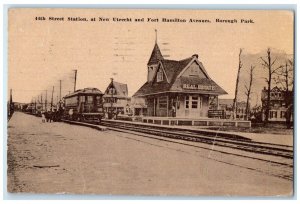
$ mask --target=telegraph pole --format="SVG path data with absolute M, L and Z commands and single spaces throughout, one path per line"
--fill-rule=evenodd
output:
M 75 68 L 74 72 L 75 72 L 74 85 L 74 93 L 76 90 L 76 86 L 77 74 L 77 70 Z
M 60 84 L 59 93 L 59 101 L 58 99 L 59 106 L 59 110 L 61 107 L 61 94 L 62 84 L 62 80 L 59 80 Z
M 53 85 L 51 100 L 51 110 L 52 112 L 53 101 L 54 87 Z
M 35 99 L 35 103 L 34 101 L 35 107 L 34 113 L 36 113 L 37 109 L 36 104 L 36 97 Z
M 13 101 L 12 98 L 12 89 L 10 89 L 10 103 L 11 105 Z
M 62 80 L 58 80 L 60 81 L 60 89 L 59 96 L 59 100 L 61 100 L 61 92 L 62 84 L 61 86 L 62 82 L 61 84 Z
M 47 90 L 46 90 L 45 103 L 45 109 L 47 112 Z
M 9 120 L 12 116 L 14 112 L 14 105 L 12 97 L 12 89 L 10 89 L 10 96 L 9 107 L 9 111 L 8 109 L 9 113 L 9 114 L 8 118 L 9 116 Z
M 41 103 L 43 109 L 43 101 L 42 92 L 41 94 Z

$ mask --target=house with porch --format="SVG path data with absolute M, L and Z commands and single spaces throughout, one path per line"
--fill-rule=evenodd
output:
M 276 86 L 271 89 L 270 94 L 270 106 L 268 116 L 268 120 L 271 122 L 285 122 L 286 120 L 287 115 L 287 111 L 291 112 L 293 97 L 293 92 L 280 89 L 280 88 Z M 261 92 L 262 112 L 262 119 L 264 122 L 265 118 L 265 114 L 267 107 L 268 91 L 265 86 Z M 293 121 L 293 114 L 292 116 L 290 112 L 289 114 L 290 120 Z
M 130 105 L 131 103 L 131 99 L 128 95 L 128 89 L 127 84 L 120 83 L 115 81 L 112 78 L 111 81 L 107 88 L 106 87 L 105 93 L 103 97 L 104 101 L 104 104 L 103 104 L 106 117 L 108 117 L 108 114 L 111 113 L 121 115 L 127 115 L 131 113 Z

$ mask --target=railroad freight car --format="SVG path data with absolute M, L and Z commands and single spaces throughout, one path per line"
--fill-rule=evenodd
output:
M 64 98 L 64 109 L 63 118 L 69 120 L 79 121 L 94 122 L 100 123 L 102 118 L 104 117 L 103 100 L 103 94 L 99 89 L 95 88 L 84 88 L 67 95 Z

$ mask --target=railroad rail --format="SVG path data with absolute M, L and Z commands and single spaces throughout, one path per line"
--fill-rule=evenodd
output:
M 240 166 L 245 168 L 281 178 L 289 180 L 293 180 L 293 147 L 285 145 L 257 142 L 250 140 L 252 139 L 229 133 L 229 134 L 212 132 L 203 130 L 190 130 L 160 126 L 158 128 L 156 125 L 133 123 L 131 122 L 121 121 L 103 120 L 100 125 L 82 122 L 63 120 L 63 122 L 94 128 L 98 130 L 107 130 L 105 129 L 133 134 L 139 136 L 158 140 L 170 142 L 202 149 L 211 150 L 212 145 L 221 147 L 223 149 L 218 149 L 214 148 L 214 151 L 224 154 L 230 154 L 230 155 L 252 159 L 263 162 L 267 165 L 278 166 L 273 170 L 271 171 L 267 166 L 267 171 L 263 170 L 258 167 Z M 238 166 L 236 163 L 228 163 L 215 158 L 216 161 Z M 267 158 L 259 155 L 271 155 Z M 251 152 L 251 155 L 250 155 L 245 152 Z M 232 151 L 237 150 L 239 151 Z
M 197 133 L 194 131 L 175 129 L 173 130 L 169 128 L 160 127 L 152 126 L 141 124 L 133 124 L 120 122 L 108 121 L 102 121 L 101 125 L 109 127 L 124 129 L 138 132 L 150 134 L 163 137 L 188 141 L 204 143 L 206 144 L 225 147 L 236 149 L 249 152 L 269 155 L 281 157 L 291 159 L 293 159 L 293 148 L 289 146 L 258 142 L 253 141 L 247 138 L 239 137 L 236 135 L 228 136 L 231 134 L 225 135 L 216 133 L 208 132 L 204 135 Z
M 253 153 L 269 155 L 289 159 L 293 159 L 294 152 L 293 151 L 293 147 L 285 145 L 274 144 L 261 142 L 252 141 L 251 139 L 247 138 L 235 134 L 227 133 L 229 134 L 208 131 L 204 130 L 192 130 L 173 128 L 152 125 L 146 124 L 140 124 L 128 122 L 107 120 L 102 120 L 101 126 L 93 124 L 93 128 L 99 129 L 103 126 L 114 129 L 115 130 L 119 129 L 136 132 L 154 135 L 165 138 L 187 141 L 223 147 L 240 150 Z M 92 123 L 84 122 L 80 122 L 64 120 L 62 121 L 67 122 L 71 122 L 80 125 L 86 126 Z

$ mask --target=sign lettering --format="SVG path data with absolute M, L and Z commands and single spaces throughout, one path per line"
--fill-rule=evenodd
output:
M 211 85 L 207 85 L 191 84 L 183 84 L 183 88 L 185 89 L 198 90 L 215 90 L 216 88 L 215 86 Z

